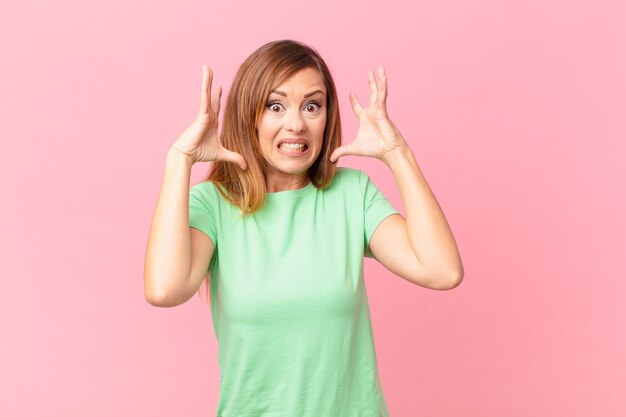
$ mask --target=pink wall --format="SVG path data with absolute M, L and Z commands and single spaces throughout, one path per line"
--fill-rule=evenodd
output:
M 365 263 L 382 383 L 392 417 L 626 416 L 626 353 L 623 259 L 625 253 L 624 142 L 626 138 L 626 7 L 624 2 L 538 1 L 510 2 L 480 1 L 399 2 L 249 2 L 89 2 L 79 1 L 8 3 L 0 9 L 0 89 L 2 268 L 0 407 L 1 416 L 214 416 L 218 388 L 217 347 L 207 307 L 197 297 L 174 309 L 155 308 L 143 296 L 143 264 L 149 225 L 159 191 L 167 149 L 196 113 L 203 62 L 215 68 L 215 84 L 224 86 L 223 100 L 240 62 L 263 42 L 292 37 L 314 45 L 327 60 L 339 89 L 346 141 L 356 133 L 356 120 L 349 106 L 348 92 L 354 89 L 363 103 L 368 99 L 367 71 L 383 63 L 389 79 L 388 112 L 409 143 L 455 234 L 465 266 L 465 281 L 453 291 L 433 291 L 401 280 L 371 259 Z M 399 210 L 405 213 L 391 173 L 383 163 L 368 158 L 343 157 L 338 164 L 366 170 Z M 193 182 L 205 175 L 207 163 L 194 166 Z

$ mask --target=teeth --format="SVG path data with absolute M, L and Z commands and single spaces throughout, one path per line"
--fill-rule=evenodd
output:
M 280 146 L 281 149 L 294 150 L 304 150 L 305 146 L 304 144 L 296 144 L 282 143 Z

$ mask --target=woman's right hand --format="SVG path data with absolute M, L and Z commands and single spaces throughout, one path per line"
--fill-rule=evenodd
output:
M 220 102 L 222 90 L 220 86 L 216 94 L 211 94 L 211 87 L 213 75 L 212 69 L 203 64 L 203 75 L 200 106 L 197 115 L 193 121 L 182 133 L 173 145 L 173 147 L 191 157 L 193 162 L 226 161 L 237 163 L 244 170 L 247 166 L 245 160 L 240 154 L 226 149 L 222 145 L 218 135 L 218 119 L 220 108 Z

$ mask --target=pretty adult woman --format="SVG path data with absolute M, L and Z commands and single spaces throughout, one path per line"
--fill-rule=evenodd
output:
M 217 417 L 284 416 L 382 417 L 389 416 L 379 380 L 368 302 L 363 279 L 363 256 L 374 258 L 398 276 L 430 289 L 451 289 L 461 282 L 463 269 L 452 233 L 405 140 L 389 119 L 386 109 L 387 83 L 383 67 L 379 68 L 377 81 L 372 71 L 369 75 L 371 93 L 369 107 L 363 108 L 353 93 L 349 97 L 360 124 L 355 140 L 342 147 L 340 119 L 335 86 L 326 64 L 315 50 L 299 41 L 285 40 L 266 43 L 246 59 L 237 73 L 226 104 L 221 135 L 217 135 L 221 92 L 211 92 L 212 71 L 204 66 L 200 109 L 195 119 L 172 146 L 167 157 L 165 175 L 151 227 L 145 263 L 145 291 L 147 300 L 154 306 L 176 306 L 193 297 L 205 279 L 210 290 L 213 325 L 219 345 L 220 391 Z M 407 219 L 400 215 L 363 171 L 334 165 L 339 157 L 350 154 L 378 158 L 391 168 L 407 210 Z M 207 180 L 188 188 L 192 163 L 212 161 Z

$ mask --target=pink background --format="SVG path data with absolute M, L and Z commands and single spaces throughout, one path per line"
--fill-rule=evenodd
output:
M 0 7 L 0 89 L 2 268 L 0 407 L 1 416 L 214 416 L 218 390 L 217 346 L 208 308 L 197 296 L 177 308 L 154 308 L 143 299 L 143 264 L 149 227 L 161 183 L 166 151 L 197 112 L 202 63 L 214 67 L 216 85 L 223 85 L 225 98 L 238 66 L 254 49 L 274 39 L 291 38 L 310 43 L 326 58 L 338 86 L 346 143 L 356 133 L 356 119 L 349 108 L 349 90 L 367 102 L 367 71 L 385 64 L 389 80 L 388 112 L 409 143 L 454 232 L 465 267 L 464 283 L 452 291 L 428 290 L 397 277 L 372 260 L 366 260 L 366 281 L 371 305 L 381 378 L 391 417 L 448 416 L 626 416 L 626 317 L 624 164 L 626 131 L 626 4 L 622 1 L 487 1 L 293 2 L 108 1 L 98 3 L 68 0 L 53 2 L 10 2 Z M 401 213 L 406 213 L 389 169 L 374 158 L 344 157 L 338 164 L 366 170 Z M 204 176 L 210 165 L 198 164 L 193 167 L 193 184 Z

